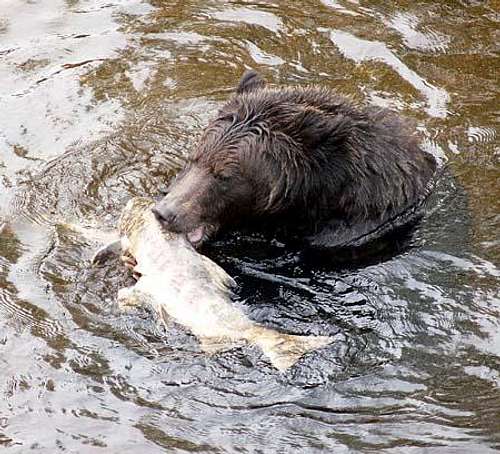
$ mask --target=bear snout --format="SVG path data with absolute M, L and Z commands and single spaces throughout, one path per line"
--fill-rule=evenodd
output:
M 176 215 L 174 211 L 170 208 L 164 204 L 158 203 L 151 209 L 156 218 L 163 226 L 167 228 L 175 221 Z
M 200 220 L 198 207 L 193 201 L 184 201 L 169 194 L 160 201 L 156 203 L 152 208 L 152 212 L 163 228 L 168 231 L 179 234 L 187 234 L 200 227 L 204 223 Z
M 185 216 L 183 216 L 180 209 L 175 202 L 169 200 L 168 196 L 153 206 L 152 211 L 155 217 L 166 230 L 176 233 L 184 233 L 190 229 L 185 220 Z

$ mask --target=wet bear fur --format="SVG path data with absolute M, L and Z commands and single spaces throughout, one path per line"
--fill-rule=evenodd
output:
M 299 239 L 314 248 L 335 248 L 360 245 L 377 238 L 378 233 L 412 222 L 421 215 L 419 208 L 426 195 L 436 167 L 435 159 L 420 148 L 414 133 L 400 116 L 386 109 L 356 105 L 328 88 L 314 87 L 269 88 L 262 77 L 254 71 L 247 71 L 241 79 L 235 94 L 209 123 L 188 159 L 186 166 L 171 184 L 166 195 L 154 208 L 154 212 L 167 229 L 186 234 L 196 246 L 211 238 L 221 227 L 232 228 L 242 225 L 274 229 L 285 238 Z

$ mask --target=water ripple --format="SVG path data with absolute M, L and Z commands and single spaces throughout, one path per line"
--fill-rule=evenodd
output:
M 447 105 L 449 101 L 449 96 L 446 90 L 432 85 L 402 62 L 387 46 L 385 43 L 378 41 L 370 41 L 359 38 L 347 32 L 335 30 L 330 32 L 330 38 L 344 56 L 353 60 L 357 63 L 368 61 L 380 61 L 385 63 L 398 73 L 401 77 L 409 83 L 425 97 L 427 101 L 427 105 L 426 112 L 433 117 L 444 118 L 448 115 L 447 109 Z

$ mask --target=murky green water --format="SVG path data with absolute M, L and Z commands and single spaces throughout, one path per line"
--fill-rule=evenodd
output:
M 260 2 L 235 1 L 3 0 L 0 4 L 0 396 L 0 447 L 6 452 L 136 453 L 185 452 L 359 452 L 488 453 L 500 448 L 500 274 L 498 97 L 500 5 L 497 1 L 394 2 L 343 0 Z M 335 335 L 335 344 L 306 358 L 284 375 L 272 369 L 259 350 L 248 347 L 207 358 L 195 339 L 179 326 L 165 331 L 146 314 L 118 314 L 113 303 L 116 292 L 128 279 L 119 264 L 92 271 L 87 263 L 98 244 L 67 227 L 66 223 L 111 227 L 125 201 L 133 195 L 156 195 L 176 170 L 209 117 L 228 96 L 243 70 L 257 67 L 272 84 L 324 84 L 358 100 L 395 109 L 416 120 L 425 148 L 451 163 L 453 175 L 436 193 L 429 215 L 416 234 L 413 247 L 398 257 L 357 269 L 307 268 L 289 250 L 248 237 L 215 242 L 207 252 L 239 280 L 240 299 L 253 319 L 293 333 Z

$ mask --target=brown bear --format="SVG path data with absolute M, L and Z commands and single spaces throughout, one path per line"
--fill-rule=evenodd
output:
M 170 185 L 165 196 L 152 210 L 166 229 L 185 234 L 196 247 L 211 237 L 221 228 L 251 223 L 255 226 L 275 226 L 291 237 L 301 238 L 312 247 L 331 248 L 360 245 L 377 237 L 379 232 L 410 222 L 420 216 L 422 203 L 428 192 L 428 185 L 436 169 L 435 159 L 422 150 L 406 123 L 394 113 L 381 108 L 357 106 L 324 87 L 269 88 L 262 77 L 254 71 L 247 71 L 241 79 L 235 94 L 220 110 L 206 128 L 182 171 Z

